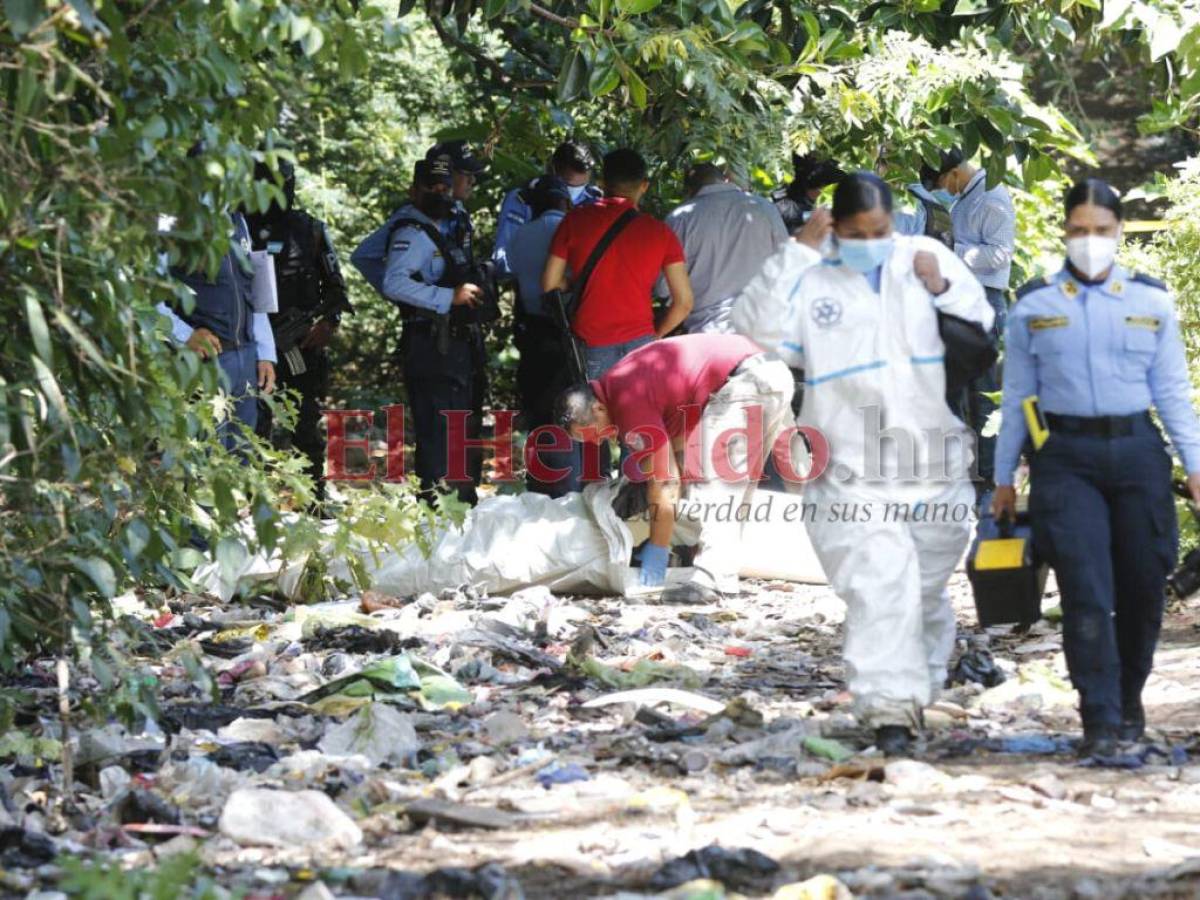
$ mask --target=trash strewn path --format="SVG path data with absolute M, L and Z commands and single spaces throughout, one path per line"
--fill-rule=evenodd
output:
M 127 612 L 152 625 L 141 655 L 157 658 L 164 698 L 159 725 L 133 735 L 117 724 L 83 733 L 75 752 L 80 808 L 67 815 L 48 805 L 47 777 L 54 766 L 51 666 L 24 678 L 29 699 L 0 748 L 0 886 L 15 897 L 56 889 L 56 854 L 93 852 L 140 869 L 172 854 L 194 852 L 220 885 L 264 897 L 578 897 L 973 898 L 1196 897 L 1200 888 L 1200 603 L 1172 612 L 1146 698 L 1152 742 L 1095 766 L 1075 759 L 1076 722 L 1056 625 L 1044 621 L 1021 635 L 1004 626 L 978 637 L 966 582 L 952 584 L 968 658 L 959 671 L 979 680 L 952 687 L 927 716 L 928 736 L 914 760 L 884 761 L 849 717 L 838 655 L 840 604 L 826 588 L 760 583 L 723 607 L 690 608 L 554 597 L 541 588 L 494 600 L 457 592 L 407 599 L 370 595 L 343 603 L 285 609 L 268 601 L 220 607 L 192 596 L 159 608 L 128 597 Z M 179 655 L 188 646 L 198 652 L 221 690 L 218 705 L 196 694 Z

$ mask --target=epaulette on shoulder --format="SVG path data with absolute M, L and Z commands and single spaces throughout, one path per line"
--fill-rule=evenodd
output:
M 1050 278 L 1046 276 L 1040 276 L 1027 282 L 1016 291 L 1016 300 L 1020 300 L 1024 296 L 1051 284 Z
M 1163 291 L 1168 291 L 1167 285 L 1162 281 L 1151 276 L 1140 273 L 1136 273 L 1132 275 L 1131 280 L 1138 283 L 1145 284 Z

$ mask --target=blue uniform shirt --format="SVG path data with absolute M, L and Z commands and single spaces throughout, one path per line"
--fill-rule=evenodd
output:
M 549 210 L 540 217 L 522 225 L 516 231 L 509 245 L 507 257 L 511 271 L 517 280 L 520 300 L 525 311 L 533 315 L 545 315 L 541 302 L 541 278 L 549 253 L 551 241 L 560 223 L 565 217 L 565 213 L 557 210 Z
M 1084 417 L 1133 415 L 1155 406 L 1188 473 L 1200 472 L 1200 427 L 1191 403 L 1192 390 L 1173 300 L 1161 285 L 1115 266 L 1107 280 L 1097 285 L 1080 282 L 1066 269 L 1023 289 L 1010 313 L 1006 338 L 1001 428 L 996 451 L 995 481 L 1010 486 L 1028 431 L 1021 402 L 1036 394 L 1043 412 Z
M 538 179 L 534 178 L 525 188 L 515 188 L 509 191 L 504 198 L 499 212 L 492 259 L 496 264 L 498 275 L 516 274 L 510 256 L 512 242 L 518 230 L 532 219 L 532 208 L 524 199 L 525 192 L 531 191 Z M 574 205 L 581 206 L 594 202 L 603 196 L 602 191 L 594 185 L 588 183 L 585 187 L 581 197 Z
M 984 287 L 1004 290 L 1008 289 L 1015 243 L 1015 213 L 1010 195 L 1003 184 L 989 190 L 986 187 L 986 173 L 980 170 L 972 177 L 951 208 L 955 252 L 962 259 Z
M 454 288 L 436 286 L 446 271 L 446 262 L 437 246 L 422 229 L 414 225 L 398 227 L 392 234 L 383 281 L 383 294 L 389 301 L 410 305 L 442 314 L 447 313 L 451 307 L 454 293 Z M 448 227 L 447 222 L 435 223 L 413 206 L 407 205 L 399 211 L 396 218 L 410 218 L 435 224 L 445 234 Z

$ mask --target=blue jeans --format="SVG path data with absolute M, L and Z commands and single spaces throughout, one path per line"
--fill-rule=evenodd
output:
M 248 426 L 251 431 L 256 428 L 258 413 L 258 402 L 255 392 L 257 385 L 257 346 L 251 343 L 218 354 L 217 361 L 221 370 L 223 385 L 234 401 L 234 418 Z M 218 432 L 224 446 L 232 451 L 240 442 L 238 431 L 227 421 L 219 426 Z
M 586 351 L 586 372 L 588 380 L 594 380 L 600 378 L 622 358 L 632 351 L 653 341 L 655 336 L 648 336 L 627 342 L 601 346 L 587 346 Z
M 648 336 L 627 342 L 601 346 L 587 346 L 586 351 L 586 373 L 589 380 L 599 379 L 627 354 L 653 341 L 655 336 Z M 612 463 L 607 443 L 600 446 L 600 467 L 602 472 L 611 471 Z M 623 446 L 620 455 L 620 463 L 623 464 L 629 453 Z

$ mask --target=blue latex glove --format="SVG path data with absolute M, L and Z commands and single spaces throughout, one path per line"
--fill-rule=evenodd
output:
M 643 587 L 655 587 L 662 586 L 665 582 L 669 553 L 669 547 L 661 546 L 646 542 L 642 547 L 640 553 L 641 565 L 640 582 Z

